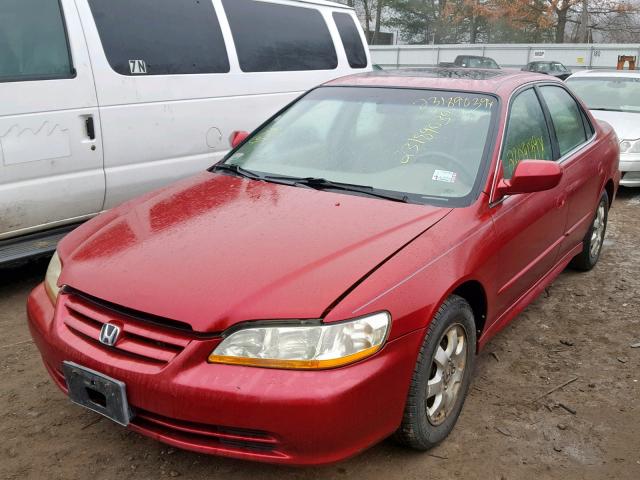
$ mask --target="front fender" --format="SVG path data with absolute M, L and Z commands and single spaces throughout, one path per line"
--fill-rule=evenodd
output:
M 478 206 L 455 210 L 438 224 L 415 240 L 378 269 L 339 303 L 325 318 L 329 322 L 383 310 L 389 311 L 393 317 L 390 339 L 398 338 L 415 330 L 427 327 L 441 304 L 460 285 L 470 279 L 480 282 L 487 293 L 491 291 L 497 265 L 490 259 L 495 258 L 495 232 L 488 212 Z M 491 313 L 491 301 L 488 293 L 489 313 Z

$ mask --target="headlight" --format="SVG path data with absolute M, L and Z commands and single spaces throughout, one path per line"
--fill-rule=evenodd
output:
M 61 274 L 62 269 L 62 265 L 58 255 L 57 251 L 56 251 L 50 261 L 46 274 L 44 283 L 45 289 L 51 301 L 55 304 L 61 287 L 58 286 L 58 280 Z
M 636 140 L 622 140 L 620 144 L 620 149 L 621 153 L 640 153 L 640 139 Z
M 391 321 L 390 315 L 385 311 L 351 321 L 325 325 L 271 326 L 241 329 L 233 333 L 223 340 L 208 358 L 208 362 L 271 368 L 312 370 L 333 368 L 349 364 L 373 355 L 381 349 L 386 339 Z

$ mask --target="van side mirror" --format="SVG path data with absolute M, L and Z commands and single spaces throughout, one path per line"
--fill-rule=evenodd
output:
M 503 179 L 498 183 L 496 201 L 507 195 L 512 195 L 544 191 L 552 189 L 559 184 L 563 174 L 563 170 L 559 164 L 553 161 L 537 160 L 523 160 L 518 163 L 511 179 L 507 180 Z
M 232 133 L 231 142 L 231 147 L 234 148 L 238 147 L 249 135 L 249 133 L 245 131 L 236 131 Z

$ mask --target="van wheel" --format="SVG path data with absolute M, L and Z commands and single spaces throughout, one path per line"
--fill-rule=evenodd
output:
M 469 386 L 475 358 L 476 337 L 473 311 L 467 301 L 457 295 L 453 295 L 445 301 L 436 314 L 428 329 L 418 357 L 406 403 L 402 422 L 394 437 L 401 444 L 417 450 L 428 450 L 446 438 L 453 428 L 461 411 Z
M 592 223 L 583 240 L 583 249 L 581 253 L 572 259 L 570 266 L 575 269 L 582 271 L 590 271 L 598 262 L 604 241 L 608 219 L 609 201 L 608 195 L 605 190 L 602 195 L 598 204 Z

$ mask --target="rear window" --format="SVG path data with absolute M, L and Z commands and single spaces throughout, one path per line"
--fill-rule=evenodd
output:
M 337 56 L 330 33 L 321 13 L 314 8 L 298 7 L 247 0 L 222 0 L 232 32 L 241 68 L 245 72 L 328 70 L 337 68 Z
M 116 72 L 123 75 L 154 75 L 224 73 L 229 71 L 229 63 L 226 49 L 216 13 L 210 0 L 88 0 L 109 63 Z
M 54 0 L 0 0 L 0 82 L 56 78 L 70 78 L 73 73 L 63 18 L 59 2 Z
M 352 16 L 348 14 L 335 12 L 333 16 L 335 22 L 345 49 L 348 61 L 351 68 L 365 68 L 367 65 L 367 60 L 366 53 L 358 30 Z
M 491 58 L 476 58 L 472 57 L 468 59 L 467 66 L 471 68 L 481 68 L 498 69 L 499 65 Z

